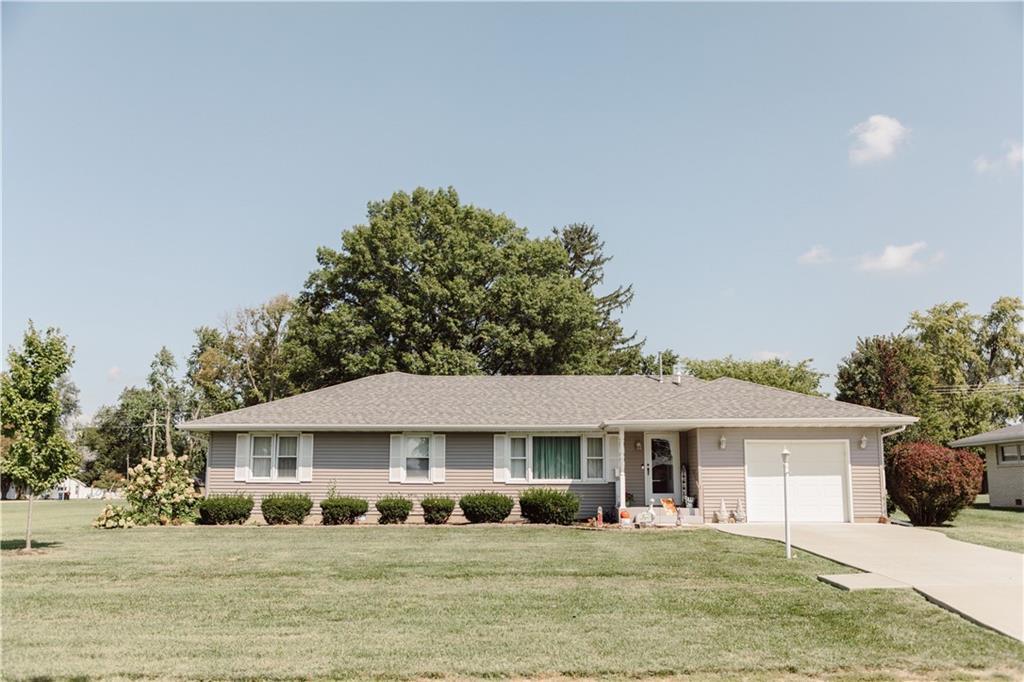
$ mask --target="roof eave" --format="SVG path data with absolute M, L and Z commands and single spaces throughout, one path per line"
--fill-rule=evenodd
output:
M 301 424 L 275 423 L 244 423 L 240 424 L 220 423 L 200 423 L 192 422 L 180 425 L 179 429 L 195 432 L 275 431 L 336 432 L 388 432 L 411 431 L 472 432 L 488 432 L 523 431 L 538 432 L 599 431 L 601 427 L 600 423 L 578 424 L 549 424 L 541 425 L 519 424 L 377 424 Z
M 869 426 L 874 427 L 910 425 L 917 422 L 919 418 L 907 416 L 894 416 L 890 417 L 844 417 L 810 418 L 801 417 L 789 418 L 709 418 L 695 419 L 631 420 L 618 419 L 605 421 L 602 428 L 644 428 L 681 429 L 735 427 L 820 427 Z

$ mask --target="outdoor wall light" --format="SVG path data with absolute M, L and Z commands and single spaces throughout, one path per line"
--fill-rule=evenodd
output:
M 727 441 L 725 436 L 723 435 L 722 435 L 719 440 L 719 448 L 723 450 L 726 448 Z
M 642 450 L 642 444 L 640 440 L 634 442 L 634 448 L 637 452 Z
M 866 449 L 868 440 L 866 435 L 862 435 L 859 444 L 861 450 Z

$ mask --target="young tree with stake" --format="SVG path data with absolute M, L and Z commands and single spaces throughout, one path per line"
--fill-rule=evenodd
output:
M 32 503 L 35 496 L 53 487 L 66 477 L 76 472 L 80 464 L 80 456 L 70 441 L 62 423 L 61 381 L 73 363 L 72 350 L 57 329 L 51 328 L 41 335 L 30 321 L 20 350 L 12 347 L 8 354 L 8 370 L 0 378 L 0 411 L 2 415 L 2 435 L 11 440 L 0 467 L 14 481 L 28 490 L 28 505 L 25 550 L 31 550 Z

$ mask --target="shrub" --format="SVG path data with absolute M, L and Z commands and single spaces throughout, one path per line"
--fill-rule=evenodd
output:
M 440 525 L 446 523 L 450 517 L 455 507 L 455 502 L 447 497 L 429 496 L 422 499 L 420 503 L 424 514 L 424 522 L 428 524 Z
M 413 505 L 412 501 L 402 496 L 386 496 L 379 499 L 376 503 L 375 507 L 379 514 L 378 524 L 392 524 L 405 523 L 412 509 Z
M 574 521 L 579 510 L 580 500 L 576 495 L 568 491 L 559 491 L 551 489 L 539 488 L 525 491 L 518 497 L 522 516 L 530 522 L 548 524 L 569 525 Z
M 327 525 L 353 524 L 357 519 L 368 511 L 368 501 L 358 498 L 337 496 L 333 495 L 321 501 L 320 506 L 322 514 L 322 524 Z
M 307 494 L 295 493 L 275 493 L 263 497 L 261 501 L 261 511 L 264 519 L 269 525 L 292 524 L 302 524 L 305 518 L 310 512 L 312 508 L 312 501 Z
M 98 517 L 92 523 L 93 527 L 105 529 L 124 528 L 132 528 L 135 524 L 132 513 L 128 508 L 118 505 L 107 505 Z
M 251 513 L 254 503 L 252 496 L 238 493 L 213 495 L 201 501 L 198 506 L 198 511 L 200 523 L 211 525 L 243 524 L 247 521 Z
M 954 519 L 959 511 L 973 502 L 980 489 L 983 473 L 983 463 L 974 452 L 952 450 L 937 444 L 922 442 L 909 442 L 894 446 L 886 464 L 887 488 L 897 507 L 907 514 L 913 524 L 924 526 L 940 525 Z
M 143 459 L 137 466 L 130 469 L 131 475 L 125 485 L 125 496 L 131 506 L 134 519 L 139 525 L 156 524 L 177 524 L 194 521 L 198 499 L 193 487 L 192 476 L 188 468 L 188 455 L 177 456 L 171 455 Z
M 496 492 L 480 492 L 464 495 L 459 501 L 459 506 L 469 523 L 500 523 L 508 517 L 515 503 L 511 497 Z

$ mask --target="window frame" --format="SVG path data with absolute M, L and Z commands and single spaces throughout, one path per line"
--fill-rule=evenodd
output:
M 508 482 L 526 483 L 529 482 L 532 466 L 532 439 L 527 434 L 508 434 L 509 469 Z M 513 457 L 512 441 L 517 439 L 524 441 L 524 453 L 522 458 Z M 524 473 L 523 477 L 517 477 L 513 475 L 513 470 L 512 463 L 513 459 L 524 461 Z
M 402 432 L 401 470 L 401 483 L 405 484 L 407 483 L 412 485 L 433 483 L 433 481 L 434 436 L 434 432 Z M 418 479 L 409 479 L 408 474 L 409 469 L 407 463 L 410 458 L 410 444 L 415 440 L 424 438 L 427 440 L 427 474 L 426 478 Z M 411 457 L 414 459 L 424 459 L 421 457 Z
M 260 483 L 300 483 L 300 466 L 301 432 L 249 432 L 249 454 L 247 482 Z M 278 473 L 279 441 L 281 437 L 295 438 L 296 443 L 295 458 L 296 464 L 294 477 L 280 477 Z M 269 477 L 258 477 L 253 474 L 253 467 L 256 439 L 262 437 L 271 437 L 271 468 Z
M 507 482 L 532 485 L 602 484 L 610 483 L 605 477 L 606 466 L 605 437 L 604 432 L 575 432 L 506 432 L 508 453 L 508 475 Z M 535 478 L 533 474 L 533 437 L 577 437 L 580 441 L 580 478 L 572 479 L 557 479 Z M 512 448 L 511 443 L 513 438 L 526 438 L 526 478 L 513 478 L 512 473 Z M 587 466 L 589 457 L 588 444 L 588 438 L 602 439 L 602 475 L 598 478 L 589 478 Z
M 1020 466 L 1024 465 L 1024 443 L 1020 442 L 1014 442 L 1012 443 L 1002 443 L 997 445 L 997 464 L 1000 466 Z M 1016 454 L 1015 459 L 1006 459 L 1005 454 L 1005 448 L 1012 447 L 1016 449 Z

